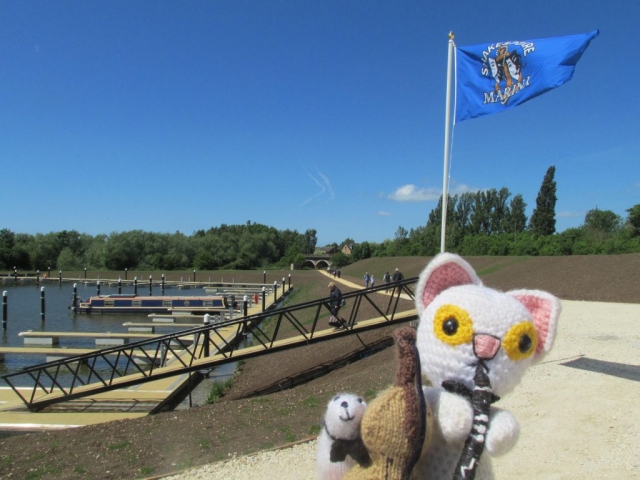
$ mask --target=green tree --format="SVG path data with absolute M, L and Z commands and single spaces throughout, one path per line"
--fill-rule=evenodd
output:
M 600 210 L 597 208 L 589 211 L 586 215 L 583 227 L 588 236 L 597 243 L 600 243 L 618 233 L 622 226 L 623 222 L 621 217 L 611 210 Z
M 630 227 L 632 236 L 640 236 L 640 204 L 637 204 L 630 208 L 625 211 L 628 212 L 627 223 Z
M 554 179 L 555 171 L 555 166 L 550 166 L 545 175 L 536 199 L 536 207 L 533 212 L 530 221 L 530 230 L 536 235 L 552 235 L 555 231 L 555 226 L 556 222 L 555 215 L 555 207 L 557 199 L 556 192 L 556 183 Z
M 518 234 L 522 232 L 526 229 L 527 219 L 525 211 L 527 204 L 525 203 L 521 194 L 516 194 L 510 202 L 508 213 L 505 220 L 504 231 L 507 233 L 513 233 L 515 239 Z

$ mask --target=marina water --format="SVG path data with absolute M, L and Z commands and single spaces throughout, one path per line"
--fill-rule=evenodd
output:
M 24 347 L 24 339 L 17 334 L 26 331 L 77 332 L 127 332 L 127 328 L 122 324 L 126 322 L 150 322 L 148 314 L 74 314 L 70 309 L 73 293 L 73 283 L 49 281 L 43 284 L 45 291 L 45 320 L 41 322 L 41 286 L 33 284 L 15 285 L 11 282 L 2 284 L 1 289 L 7 292 L 8 311 L 7 316 L 7 329 L 0 332 L 0 346 Z M 18 355 L 6 354 L 4 363 L 0 362 L 0 375 L 17 372 L 24 367 L 43 363 L 46 359 L 41 355 Z M 63 337 L 55 348 L 96 348 L 94 338 L 67 338 Z M 95 281 L 85 284 L 83 280 L 76 283 L 78 297 L 85 299 L 98 294 Z M 202 288 L 181 290 L 176 287 L 169 288 L 165 287 L 164 295 L 181 296 L 207 295 Z M 100 291 L 101 295 L 118 294 L 118 284 L 110 284 L 101 282 Z M 149 294 L 148 285 L 138 285 L 138 295 L 145 296 Z M 122 286 L 121 294 L 134 294 L 134 286 Z M 159 323 L 156 333 L 162 334 L 175 333 L 176 329 L 162 329 Z M 152 293 L 155 297 L 162 295 L 161 287 L 154 285 Z M 0 386 L 6 386 L 6 382 L 0 380 Z

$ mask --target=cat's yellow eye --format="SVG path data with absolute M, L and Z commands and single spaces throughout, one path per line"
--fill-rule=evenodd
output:
M 532 356 L 535 352 L 537 347 L 538 339 L 534 324 L 529 321 L 523 321 L 511 327 L 503 338 L 503 347 L 509 358 L 515 361 L 524 359 Z
M 447 304 L 442 306 L 438 309 L 434 318 L 434 332 L 437 338 L 446 343 L 452 346 L 460 345 L 471 341 L 473 337 L 473 323 L 467 311 L 455 305 Z

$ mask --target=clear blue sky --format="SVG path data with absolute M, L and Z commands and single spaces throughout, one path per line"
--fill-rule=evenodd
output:
M 640 202 L 640 98 L 638 94 L 640 2 L 625 0 L 582 1 L 543 0 L 527 3 L 490 4 L 476 1 L 226 1 L 21 1 L 0 4 L 0 128 L 1 228 L 31 234 L 73 229 L 90 235 L 135 230 L 191 233 L 222 224 L 261 223 L 281 229 L 317 229 L 319 246 L 353 237 L 356 242 L 392 239 L 399 226 L 409 229 L 423 225 L 442 191 L 447 35 L 453 29 L 459 46 L 489 42 L 525 40 L 601 30 L 580 61 L 572 81 L 508 112 L 466 121 L 455 127 L 450 192 L 506 187 L 524 196 L 529 217 L 547 167 L 556 165 L 558 231 L 583 224 L 585 213 L 592 208 L 609 209 L 626 218 L 625 210 Z

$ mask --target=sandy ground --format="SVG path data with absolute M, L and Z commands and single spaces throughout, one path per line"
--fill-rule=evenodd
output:
M 514 449 L 503 457 L 493 459 L 496 478 L 508 479 L 525 478 L 532 480 L 567 479 L 617 479 L 640 478 L 640 305 L 570 301 L 563 301 L 563 311 L 554 348 L 542 363 L 532 367 L 514 392 L 500 401 L 498 406 L 512 411 L 521 423 L 521 436 Z M 315 479 L 315 447 L 312 443 L 192 469 L 170 479 L 224 478 L 228 480 L 256 478 L 263 480 Z

